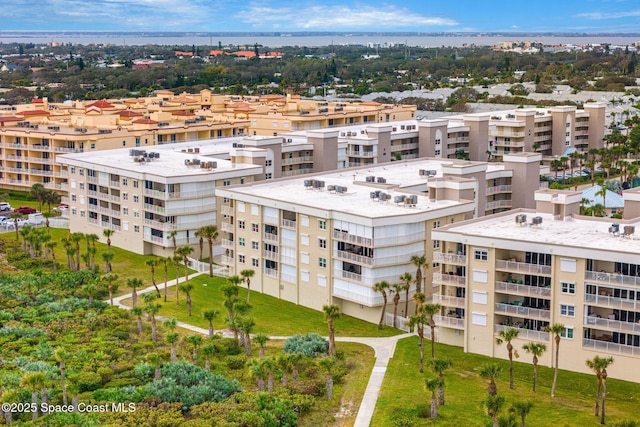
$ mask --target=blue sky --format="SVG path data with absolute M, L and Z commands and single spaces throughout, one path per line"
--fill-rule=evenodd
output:
M 0 0 L 0 30 L 79 30 L 112 31 L 275 31 L 285 32 L 306 31 L 413 31 L 436 32 L 479 31 L 504 32 L 515 31 L 566 32 L 640 32 L 640 0 L 539 0 L 525 3 L 517 0 L 414 0 L 396 1 L 372 0 L 102 0 Z

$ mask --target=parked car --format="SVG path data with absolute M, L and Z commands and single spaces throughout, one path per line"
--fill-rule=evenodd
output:
M 64 214 L 68 212 L 68 206 L 66 205 L 61 205 L 52 209 L 52 212 Z
M 15 220 L 10 218 L 9 218 L 4 221 L 0 222 L 0 227 L 4 228 L 8 230 L 14 230 L 15 228 Z M 20 228 L 29 223 L 26 219 L 18 219 L 18 228 Z
M 17 208 L 12 212 L 16 213 L 27 214 L 32 214 L 37 212 L 38 211 L 34 208 L 27 206 L 22 206 Z
M 7 202 L 0 202 L 0 211 L 11 211 L 11 205 Z

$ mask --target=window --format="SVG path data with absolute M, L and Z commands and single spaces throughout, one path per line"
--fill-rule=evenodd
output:
M 245 238 L 239 238 L 238 241 L 239 242 L 239 246 L 245 246 Z
M 259 248 L 259 243 L 256 241 L 251 241 L 251 245 L 253 250 L 258 250 Z
M 440 267 L 440 263 L 438 262 L 434 262 L 432 265 L 432 266 L 434 269 Z
M 258 205 L 254 204 L 251 204 L 251 214 L 255 216 L 258 216 L 259 214 L 259 209 Z
M 575 306 L 573 305 L 564 304 L 560 304 L 560 315 L 563 316 L 570 317 L 574 317 L 575 315 Z
M 441 156 L 441 150 L 435 150 L 434 155 L 437 157 Z
M 257 223 L 253 223 L 251 224 L 252 226 L 252 232 L 257 232 L 255 233 L 259 232 L 259 225 Z
M 122 178 L 122 184 L 123 186 L 127 186 L 128 184 L 128 179 L 126 178 Z
M 326 239 L 322 238 L 319 238 L 318 241 L 319 247 L 325 249 L 326 249 L 327 243 Z
M 83 182 L 82 182 L 80 183 L 79 184 L 79 188 L 80 190 L 84 190 L 85 186 Z
M 488 302 L 488 294 L 487 292 L 479 291 L 473 291 L 472 295 L 472 299 L 473 303 L 486 305 Z
M 238 220 L 238 228 L 241 229 L 245 229 L 245 221 L 243 220 Z
M 319 229 L 324 230 L 326 230 L 326 220 L 319 220 Z
M 475 249 L 474 252 L 474 259 L 477 260 L 487 261 L 488 259 L 488 251 L 484 249 Z
M 473 272 L 473 279 L 475 282 L 484 283 L 488 283 L 488 272 L 485 270 L 478 270 L 474 269 Z
M 75 202 L 76 200 L 76 196 L 77 195 L 73 194 L 71 196 L 71 201 Z
M 326 276 L 320 275 L 318 275 L 317 278 L 317 282 L 318 286 L 325 287 L 327 286 L 327 280 Z
M 572 327 L 565 327 L 559 334 L 561 338 L 570 339 L 574 339 L 574 328 Z
M 71 167 L 70 170 L 71 174 L 75 174 L 75 167 Z
M 231 184 L 230 180 L 223 180 L 223 186 L 229 186 Z
M 267 167 L 271 167 L 272 165 L 272 160 L 266 160 L 265 165 Z
M 138 195 L 134 195 L 133 198 L 133 202 L 135 203 L 139 203 L 139 197 Z
M 128 215 L 128 208 L 124 207 L 123 209 L 123 213 L 124 215 Z
M 245 255 L 239 254 L 238 257 L 238 262 L 244 264 L 245 262 Z
M 487 324 L 487 315 L 484 313 L 472 312 L 472 323 L 473 325 L 486 326 Z
M 84 176 L 84 170 L 83 168 L 79 168 L 78 171 L 80 176 Z
M 139 218 L 140 216 L 140 212 L 136 210 L 134 210 L 134 216 L 135 218 Z
M 326 268 L 327 264 L 327 262 L 326 258 L 319 258 L 319 267 L 324 268 Z
M 435 249 L 439 249 L 440 247 L 440 240 L 434 240 L 433 243 L 433 248 Z
M 72 208 L 72 215 L 76 215 L 77 213 L 77 212 L 76 208 Z
M 80 217 L 85 217 L 85 212 L 86 211 L 82 210 L 80 212 Z
M 570 140 L 568 140 L 565 142 L 565 146 L 567 146 L 567 147 L 571 145 Z
M 138 188 L 139 184 L 140 183 L 136 180 L 133 181 L 133 186 L 134 188 Z
M 122 193 L 122 196 L 123 200 L 127 201 L 128 199 L 128 193 Z
M 139 233 L 140 229 L 139 225 L 134 225 L 134 232 Z
M 267 180 L 272 179 L 272 173 L 266 173 L 265 175 L 265 179 Z
M 307 234 L 301 234 L 300 237 L 300 241 L 301 245 L 309 246 L 309 235 Z
M 561 292 L 565 294 L 574 294 L 576 293 L 575 288 L 575 283 L 565 282 L 561 282 Z
M 433 226 L 434 230 L 435 228 L 439 228 L 440 226 L 440 221 L 438 220 L 436 222 L 435 220 Z
M 259 267 L 259 260 L 256 258 L 252 258 L 252 266 L 255 267 Z

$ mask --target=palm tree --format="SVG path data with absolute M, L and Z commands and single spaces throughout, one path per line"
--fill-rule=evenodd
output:
M 205 369 L 210 371 L 211 367 L 211 357 L 218 352 L 218 348 L 216 346 L 214 342 L 210 342 L 202 348 L 202 353 L 205 357 Z
M 143 330 L 142 316 L 144 313 L 144 309 L 141 307 L 135 307 L 131 309 L 131 311 L 132 315 L 136 316 L 137 320 L 137 334 L 141 334 Z
M 161 309 L 161 304 L 153 303 L 149 303 L 144 307 L 144 311 L 149 315 L 151 319 L 152 338 L 153 342 L 158 340 L 157 336 L 157 332 L 156 315 Z
M 432 419 L 436 418 L 438 414 L 438 400 L 436 394 L 440 387 L 441 379 L 436 377 L 432 377 L 434 378 L 429 378 L 425 380 L 425 385 L 427 390 L 431 392 L 431 402 L 430 409 L 431 407 L 430 418 Z
M 276 364 L 280 370 L 282 374 L 282 385 L 287 387 L 289 379 L 289 372 L 291 372 L 293 366 L 290 354 L 282 353 L 284 354 L 279 354 L 276 358 Z
M 194 251 L 193 247 L 189 246 L 181 246 L 176 250 L 176 254 L 182 258 L 183 266 L 184 264 L 185 279 L 185 283 L 189 281 L 188 270 L 188 262 L 189 262 L 188 258 L 190 254 Z
M 409 292 L 411 283 L 413 282 L 413 278 L 411 274 L 411 273 L 406 272 L 401 276 L 400 277 L 400 281 L 402 282 L 404 290 L 405 290 L 405 308 L 404 313 L 405 317 L 409 318 L 408 310 Z
M 610 365 L 613 361 L 612 357 L 607 358 L 603 358 L 599 356 L 595 356 L 594 358 L 586 361 L 586 365 L 596 374 L 597 384 L 596 396 L 595 409 L 595 416 L 600 416 L 599 409 L 600 401 L 602 398 L 601 389 L 602 391 L 602 379 L 603 367 L 605 368 Z
M 499 335 L 496 339 L 496 343 L 500 346 L 503 342 L 507 343 L 506 347 L 508 352 L 508 356 L 510 364 L 509 372 L 510 376 L 510 388 L 514 390 L 513 365 L 513 346 L 510 342 L 516 338 L 517 338 L 519 331 L 514 328 L 510 328 L 506 330 L 503 329 L 499 331 Z
M 397 283 L 391 286 L 393 287 L 392 291 L 394 294 L 393 300 L 394 306 L 393 321 L 393 325 L 394 329 L 396 327 L 397 309 L 400 299 L 400 294 L 404 289 L 404 285 Z
M 551 392 L 551 397 L 554 397 L 559 367 L 558 368 L 559 358 L 559 348 L 561 337 L 559 335 L 565 331 L 565 327 L 563 324 L 555 323 L 546 329 L 547 331 L 556 336 L 554 337 L 555 343 L 555 368 L 554 375 Z
M 569 160 L 570 159 L 566 156 L 561 156 L 560 161 L 562 163 L 563 173 L 563 183 L 565 182 L 566 172 L 566 165 Z
M 451 359 L 435 359 L 430 362 L 430 366 L 433 372 L 437 374 L 440 381 L 438 389 L 438 405 L 445 405 L 444 383 L 445 385 L 444 371 L 452 366 L 453 363 Z
M 118 279 L 118 275 L 113 273 L 108 273 L 102 276 L 101 277 L 101 281 L 105 282 L 107 284 L 107 288 L 109 295 L 110 303 L 113 307 L 114 304 L 113 299 L 113 293 L 117 291 L 118 287 L 117 283 L 114 286 L 114 282 Z
M 521 418 L 521 427 L 526 427 L 525 419 L 531 410 L 533 406 L 533 402 L 529 401 L 517 401 L 512 403 L 511 407 L 509 408 L 509 412 L 514 414 Z
M 434 315 L 440 312 L 441 308 L 442 308 L 440 304 L 427 304 L 422 306 L 421 310 L 428 316 L 428 323 L 430 327 L 431 331 L 431 352 L 432 360 L 435 359 L 435 332 L 436 324 L 434 319 Z
M 334 320 L 340 316 L 340 310 L 339 306 L 334 304 L 330 305 L 323 305 L 323 311 L 325 312 L 327 324 L 329 329 L 329 356 L 336 356 L 335 335 Z
M 65 360 L 67 355 L 62 348 L 57 348 L 54 354 L 54 359 L 58 364 L 60 372 L 61 390 L 62 390 L 63 404 L 67 405 L 68 401 L 66 381 L 66 364 Z
M 158 264 L 158 260 L 154 257 L 153 258 L 146 260 L 145 264 L 150 267 L 152 284 L 156 290 L 158 298 L 160 298 L 161 294 L 159 289 L 156 283 L 155 276 L 155 268 Z
M 243 281 L 247 283 L 247 298 L 246 302 L 249 303 L 250 295 L 250 290 L 251 278 L 255 275 L 255 271 L 251 269 L 245 269 L 240 272 L 240 276 L 242 277 Z
M 109 252 L 110 254 L 111 248 L 111 237 L 115 232 L 114 230 L 110 229 L 104 229 L 103 232 L 103 236 L 106 237 L 107 248 L 107 252 Z
M 39 204 L 39 211 L 42 211 L 42 207 L 44 200 L 46 190 L 43 184 L 39 183 L 34 183 L 30 189 L 29 193 L 30 197 L 37 201 Z
M 213 225 L 208 225 L 202 227 L 198 230 L 196 235 L 203 238 L 207 240 L 208 247 L 209 251 L 209 257 L 210 277 L 213 277 L 213 243 L 218 236 L 218 231 L 217 226 Z
M 522 348 L 528 353 L 531 353 L 533 356 L 532 365 L 533 363 L 533 392 L 536 392 L 537 378 L 537 369 L 539 358 L 546 350 L 546 344 L 531 342 L 527 344 L 524 344 Z
M 378 329 L 382 329 L 386 310 L 387 300 L 387 290 L 390 286 L 388 282 L 384 281 L 375 283 L 373 288 L 376 292 L 380 292 L 383 298 L 383 302 L 380 320 L 378 325 Z
M 171 362 L 176 362 L 177 358 L 176 351 L 176 343 L 178 342 L 179 338 L 179 334 L 174 332 L 170 332 L 165 335 L 165 342 L 166 342 L 171 345 Z
M 265 356 L 265 343 L 271 339 L 265 334 L 263 333 L 259 333 L 254 336 L 254 340 L 259 346 L 259 357 L 262 358 Z
M 601 408 L 600 423 L 604 425 L 606 420 L 605 421 L 606 403 L 606 381 L 608 376 L 607 371 L 607 367 L 611 365 L 614 361 L 612 357 L 608 357 L 602 359 L 600 363 L 601 368 L 602 388 L 601 399 L 602 403 L 601 404 Z
M 39 415 L 38 406 L 38 392 L 43 388 L 46 378 L 44 372 L 31 372 L 26 374 L 20 382 L 20 386 L 23 388 L 31 391 L 31 402 L 34 410 L 32 412 L 32 420 L 37 420 Z
M 267 390 L 270 394 L 273 390 L 273 380 L 275 368 L 275 361 L 273 357 L 267 357 L 260 360 L 261 364 L 264 372 L 267 377 Z
M 115 254 L 110 252 L 106 252 L 101 254 L 102 257 L 105 262 L 105 271 L 107 274 L 111 272 L 112 266 L 111 262 L 113 259 Z M 75 248 L 70 248 L 73 249 L 73 250 L 74 255 L 76 253 Z
M 191 307 L 192 309 L 192 299 L 190 294 L 194 287 L 194 285 L 190 283 L 186 282 L 178 286 L 181 292 L 185 293 L 186 297 L 186 301 L 188 316 L 191 316 L 192 312 Z
M 202 314 L 204 319 L 207 320 L 209 327 L 209 338 L 213 337 L 214 332 L 213 321 L 219 314 L 219 311 L 215 310 L 206 310 L 202 312 Z
M 184 341 L 193 346 L 192 353 L 193 361 L 194 365 L 197 365 L 198 358 L 198 354 L 197 350 L 200 345 L 202 342 L 202 336 L 198 334 L 192 334 L 192 335 L 185 336 Z
M 420 359 L 419 367 L 420 373 L 424 373 L 424 325 L 428 320 L 426 315 L 423 310 L 420 310 L 418 314 L 411 316 L 409 322 L 409 326 L 411 329 L 415 329 L 418 336 L 419 337 Z
M 19 241 L 19 227 L 18 220 L 22 219 L 24 218 L 23 214 L 22 214 L 16 212 L 9 214 L 9 218 L 11 218 L 14 222 L 14 226 L 16 238 L 16 241 Z
M 414 314 L 417 314 L 419 310 L 424 304 L 426 301 L 426 295 L 421 292 L 417 292 L 413 295 L 413 299 L 415 303 L 415 307 Z
M 252 318 L 248 317 L 238 317 L 237 324 L 242 333 L 244 337 L 244 341 L 245 353 L 248 357 L 252 355 L 251 346 L 251 339 L 250 334 L 252 333 L 255 326 L 255 322 Z
M 489 380 L 488 391 L 488 396 L 497 396 L 497 386 L 495 381 L 499 376 L 501 372 L 502 367 L 496 363 L 487 363 L 481 366 L 480 365 L 479 373 L 482 377 Z
M 48 234 L 50 234 L 50 223 L 49 219 L 55 216 L 55 214 L 51 212 L 43 212 L 42 215 L 45 219 L 45 225 L 47 233 Z
M 182 257 L 178 255 L 176 255 L 171 258 L 175 269 L 176 275 L 175 290 L 176 288 L 176 305 L 179 305 L 179 288 L 178 284 L 179 278 L 179 269 L 181 265 L 182 261 Z
M 505 403 L 505 398 L 502 396 L 490 395 L 482 402 L 483 406 L 487 411 L 487 413 L 492 419 L 493 427 L 498 427 L 498 415 L 501 411 Z
M 561 166 L 562 166 L 562 162 L 559 160 L 557 159 L 555 159 L 551 161 L 550 164 L 551 169 L 555 172 L 555 181 L 559 180 L 558 179 L 558 172 Z
M 159 264 L 161 264 L 163 268 L 164 278 L 164 302 L 167 302 L 168 274 L 168 267 L 172 259 L 168 257 L 164 257 L 159 259 Z
M 333 380 L 334 370 L 336 366 L 336 359 L 333 357 L 326 357 L 321 359 L 319 363 L 321 367 L 323 367 L 327 374 L 326 382 L 326 386 L 327 400 L 332 400 L 333 385 L 334 381 Z
M 423 268 L 428 269 L 429 263 L 424 255 L 419 256 L 417 255 L 413 255 L 410 260 L 413 265 L 417 267 L 415 279 L 416 283 L 416 292 L 422 292 L 423 276 Z
M 170 232 L 168 237 L 172 240 L 173 252 L 174 256 L 176 255 L 177 251 L 177 238 L 176 240 L 177 234 L 177 230 L 174 230 Z
M 131 288 L 132 289 L 131 294 L 132 307 L 136 307 L 137 301 L 137 288 L 141 287 L 143 283 L 140 279 L 136 278 L 131 278 L 127 279 L 127 286 Z
M 263 359 L 251 359 L 250 366 L 250 374 L 256 381 L 257 386 L 259 391 L 264 391 L 265 387 L 265 375 Z
M 54 272 L 57 272 L 57 262 L 55 254 L 55 247 L 57 246 L 57 242 L 50 241 L 45 244 L 45 246 L 50 252 L 52 256 L 52 260 Z
M 85 238 L 87 242 L 87 252 L 90 256 L 90 265 L 89 267 L 91 271 L 95 271 L 95 256 L 97 252 L 96 246 L 96 242 L 99 241 L 99 235 L 92 233 L 88 234 L 85 234 Z M 91 248 L 89 248 L 89 244 L 91 244 Z
M 604 206 L 598 203 L 591 207 L 592 216 L 603 217 L 606 215 L 606 211 Z
M 607 189 L 605 185 L 604 184 L 600 186 L 600 188 L 595 193 L 594 195 L 597 197 L 600 196 L 603 198 L 603 202 L 602 205 L 605 211 L 606 211 L 606 201 Z

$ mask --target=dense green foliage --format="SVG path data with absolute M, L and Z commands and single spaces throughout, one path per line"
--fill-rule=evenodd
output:
M 287 339 L 283 347 L 283 352 L 288 353 L 300 353 L 308 357 L 314 357 L 326 355 L 328 350 L 329 344 L 326 339 L 315 333 L 311 333 L 304 335 L 296 335 Z

